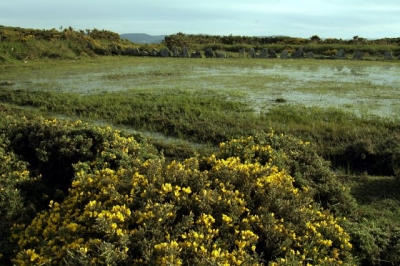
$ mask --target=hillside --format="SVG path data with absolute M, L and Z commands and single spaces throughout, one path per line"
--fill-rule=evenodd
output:
M 166 35 L 151 35 L 143 33 L 128 33 L 124 34 L 121 34 L 120 37 L 121 39 L 125 39 L 131 41 L 131 42 L 140 44 L 147 43 L 152 43 L 157 44 L 161 43 L 164 39 Z
M 181 49 L 186 46 L 189 52 L 210 50 L 217 51 L 222 51 L 229 57 L 233 54 L 235 58 L 239 51 L 253 51 L 252 57 L 269 58 L 275 58 L 284 51 L 291 55 L 296 53 L 301 56 L 292 58 L 304 58 L 306 53 L 321 59 L 329 59 L 336 58 L 339 50 L 341 59 L 346 59 L 345 53 L 352 59 L 358 54 L 357 59 L 375 60 L 386 59 L 400 59 L 400 38 L 388 38 L 376 40 L 369 40 L 356 36 L 351 40 L 331 39 L 322 39 L 315 35 L 307 39 L 281 36 L 260 37 L 242 36 L 227 36 L 195 35 L 180 33 L 169 35 L 151 35 L 139 33 L 118 34 L 110 31 L 94 29 L 77 30 L 70 27 L 62 30 L 53 29 L 49 30 L 29 29 L 14 27 L 0 26 L 0 63 L 15 60 L 21 60 L 25 61 L 39 58 L 72 59 L 79 57 L 103 55 L 145 55 L 162 56 L 157 51 L 166 47 L 171 50 L 175 48 Z M 268 56 L 262 55 L 262 51 L 269 51 Z M 178 51 L 175 56 L 180 56 Z

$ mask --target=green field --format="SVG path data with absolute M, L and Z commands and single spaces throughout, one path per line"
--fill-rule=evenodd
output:
M 287 135 L 311 143 L 317 154 L 329 161 L 330 169 L 342 185 L 348 189 L 357 202 L 356 210 L 351 212 L 347 229 L 352 237 L 353 255 L 361 265 L 395 265 L 400 263 L 400 222 L 399 218 L 400 202 L 400 61 L 369 61 L 304 59 L 296 60 L 231 58 L 208 59 L 105 56 L 72 60 L 34 60 L 25 62 L 11 62 L 0 64 L 0 105 L 3 113 L 24 116 L 36 115 L 70 121 L 81 120 L 93 125 L 109 126 L 127 133 L 141 133 L 170 162 L 175 159 L 180 161 L 197 155 L 206 156 L 217 151 L 220 143 L 256 135 L 263 131 Z

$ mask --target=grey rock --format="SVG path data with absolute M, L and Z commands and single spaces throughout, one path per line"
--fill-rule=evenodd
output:
M 339 49 L 335 55 L 335 59 L 347 59 L 344 49 Z
M 182 50 L 182 57 L 187 58 L 189 57 L 189 54 L 187 46 L 184 46 Z
M 215 52 L 214 54 L 216 58 L 227 58 L 227 55 L 225 53 L 219 52 Z
M 280 55 L 280 58 L 283 59 L 288 59 L 289 58 L 289 54 L 287 50 L 283 50 Z
M 179 49 L 177 47 L 173 47 L 172 50 L 172 56 L 175 57 L 179 57 L 180 55 Z
M 239 50 L 239 57 L 242 58 L 240 57 L 245 57 L 246 52 L 245 48 L 243 48 Z
M 153 49 L 151 53 L 152 56 L 158 56 L 159 53 L 157 49 Z
M 204 53 L 204 54 L 206 58 L 210 58 L 214 57 L 214 52 L 213 54 L 212 48 L 207 48 Z
M 277 55 L 275 51 L 271 49 L 269 49 L 268 52 L 268 58 L 277 58 Z
M 192 52 L 191 54 L 191 58 L 202 58 L 202 56 L 200 52 L 201 51 L 195 51 L 197 52 Z
M 120 55 L 121 53 L 121 47 L 120 47 L 116 45 L 111 45 L 113 44 L 109 45 L 109 49 L 112 55 Z
M 291 58 L 297 59 L 302 58 L 304 58 L 304 52 L 302 47 L 299 47 L 301 48 L 297 48 L 299 49 L 295 51 L 291 54 Z
M 137 55 L 139 54 L 138 50 L 137 53 L 135 53 L 137 48 L 133 48 L 129 47 L 127 48 L 122 50 L 121 53 L 121 54 L 126 55 L 130 55 L 132 56 Z
M 393 58 L 392 52 L 390 50 L 386 50 L 384 53 L 384 59 L 387 60 L 392 60 Z
M 309 58 L 314 58 L 314 56 L 313 52 L 307 52 L 306 57 Z
M 165 47 L 161 49 L 159 55 L 162 57 L 168 57 L 170 56 L 170 52 L 168 48 Z
M 268 58 L 268 50 L 269 49 L 265 48 L 261 51 L 260 58 Z
M 353 59 L 356 60 L 363 60 L 363 52 L 359 51 L 356 51 L 354 54 Z
M 136 56 L 140 55 L 140 52 L 138 48 L 134 48 L 133 51 L 133 55 Z
M 256 53 L 254 48 L 250 48 L 248 52 L 248 53 L 247 57 L 254 58 L 254 57 Z

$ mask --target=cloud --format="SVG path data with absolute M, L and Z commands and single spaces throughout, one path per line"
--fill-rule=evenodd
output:
M 267 1 L 255 0 L 207 0 L 192 2 L 177 0 L 156 1 L 152 0 L 142 1 L 120 0 L 109 1 L 101 0 L 84 1 L 80 0 L 59 1 L 55 0 L 37 0 L 28 2 L 24 0 L 1 0 L 0 5 L 0 25 L 40 28 L 54 28 L 71 26 L 78 29 L 94 28 L 111 30 L 119 33 L 142 32 L 153 34 L 170 34 L 181 32 L 191 34 L 242 35 L 253 36 L 286 35 L 297 37 L 309 37 L 316 34 L 322 37 L 351 38 L 355 35 L 365 36 L 369 38 L 398 37 L 400 5 L 398 0 L 347 0 L 325 1 L 301 0 L 271 0 Z

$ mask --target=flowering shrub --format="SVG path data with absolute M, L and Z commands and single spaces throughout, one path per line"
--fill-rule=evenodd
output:
M 13 223 L 29 223 L 40 211 L 48 209 L 49 200 L 62 202 L 68 192 L 75 171 L 73 165 L 78 162 L 89 161 L 93 169 L 108 167 L 132 167 L 136 162 L 135 157 L 138 161 L 157 156 L 154 148 L 150 146 L 138 135 L 134 138 L 130 136 L 125 137 L 122 132 L 115 131 L 110 128 L 100 128 L 87 125 L 78 121 L 73 123 L 56 120 L 48 120 L 38 117 L 27 118 L 2 115 L 0 119 L 0 170 L 0 213 L 3 219 L 0 225 L 0 251 L 3 255 L 3 261 L 0 254 L 0 264 L 10 265 L 9 259 L 13 246 L 9 243 L 10 229 Z
M 2 245 L 11 247 L 4 255 L 16 265 L 67 264 L 106 265 L 201 265 L 206 264 L 229 265 L 277 265 L 310 264 L 326 265 L 353 264 L 350 238 L 341 225 L 343 218 L 336 218 L 328 211 L 313 201 L 318 182 L 298 173 L 307 165 L 305 161 L 298 166 L 289 167 L 296 154 L 307 154 L 294 145 L 293 154 L 286 155 L 284 145 L 276 138 L 275 146 L 260 142 L 256 146 L 253 138 L 233 140 L 221 145 L 221 153 L 203 158 L 193 157 L 182 162 L 174 161 L 168 163 L 139 137 L 126 136 L 109 128 L 97 128 L 77 122 L 72 123 L 39 118 L 15 120 L 11 118 L 3 118 L 3 153 L 13 154 L 15 163 L 2 166 L 4 180 L 8 180 L 13 167 L 18 169 L 13 173 L 32 186 L 23 185 L 13 197 L 20 200 L 20 207 L 25 207 L 27 202 L 26 195 L 42 198 L 41 204 L 47 201 L 46 206 L 37 205 L 34 218 L 16 220 L 10 231 L 2 228 L 11 241 L 3 240 Z M 7 201 L 2 199 L 2 209 L 12 210 Z M 289 174 L 299 175 L 299 182 Z
M 62 203 L 50 201 L 50 209 L 37 215 L 30 225 L 14 225 L 12 240 L 18 243 L 19 248 L 14 262 L 19 265 L 60 263 L 94 265 L 101 264 L 168 265 L 197 265 L 201 264 L 256 265 L 266 262 L 276 265 L 306 262 L 323 265 L 339 264 L 351 261 L 349 237 L 333 216 L 312 203 L 307 191 L 293 187 L 293 179 L 283 171 L 272 165 L 242 164 L 238 158 L 218 159 L 213 155 L 203 160 L 192 158 L 181 163 L 175 161 L 165 166 L 163 159 L 148 159 L 137 168 L 113 170 L 108 168 L 87 172 L 88 164 L 80 164 L 68 195 Z
M 247 162 L 252 163 L 257 162 L 262 165 L 267 164 L 277 165 L 280 169 L 285 169 L 294 179 L 294 186 L 299 189 L 304 188 L 309 189 L 314 201 L 319 203 L 325 208 L 329 209 L 337 214 L 344 215 L 349 215 L 353 213 L 356 206 L 355 200 L 350 194 L 349 190 L 342 185 L 329 167 L 329 163 L 317 154 L 316 150 L 311 143 L 300 140 L 290 136 L 286 136 L 282 134 L 276 134 L 272 133 L 259 133 L 254 136 L 244 137 L 221 143 L 219 157 L 224 158 L 235 156 L 240 158 L 243 163 Z

